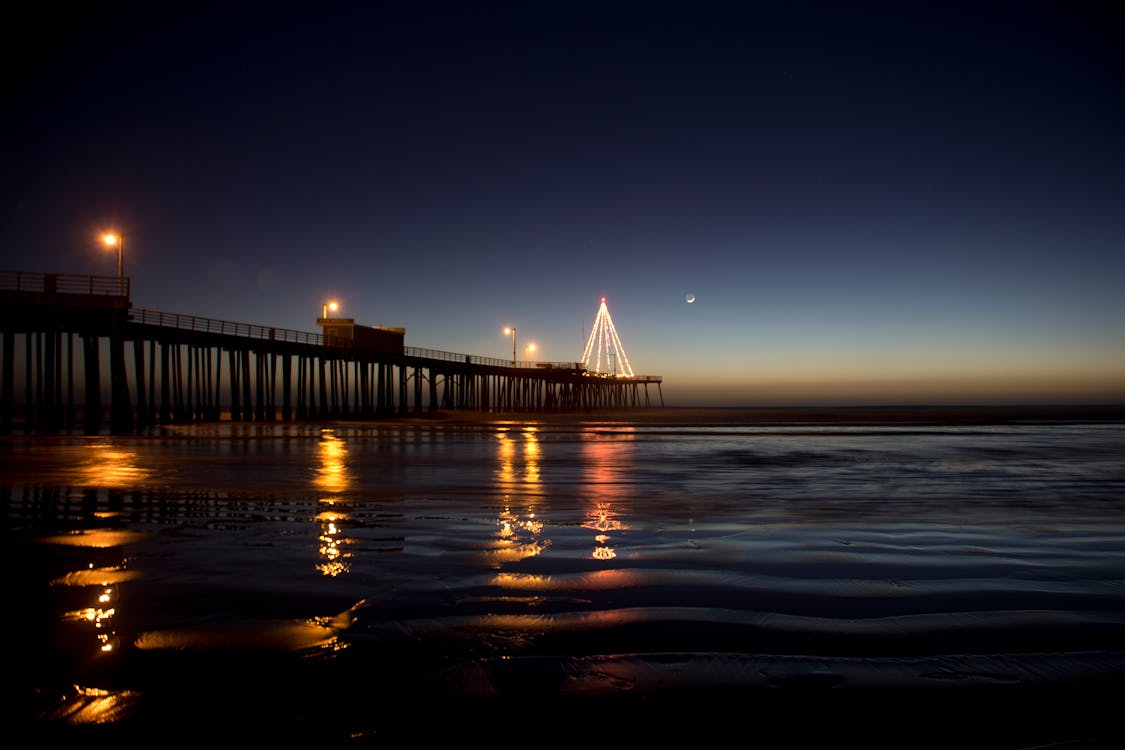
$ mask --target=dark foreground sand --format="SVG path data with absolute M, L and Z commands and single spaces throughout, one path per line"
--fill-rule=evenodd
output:
M 226 687 L 202 677 L 199 685 L 184 684 L 185 701 L 135 718 L 109 724 L 68 725 L 65 721 L 46 725 L 14 722 L 8 726 L 34 743 L 14 747 L 51 747 L 56 740 L 75 747 L 140 748 L 167 747 L 387 748 L 426 747 L 629 748 L 858 748 L 950 750 L 1107 750 L 1125 747 L 1121 716 L 1122 679 L 1096 685 L 963 686 L 953 682 L 941 690 L 847 689 L 811 675 L 792 684 L 763 688 L 684 688 L 608 697 L 548 697 L 530 689 L 526 695 L 466 700 L 396 695 L 393 682 L 373 691 L 372 687 L 387 677 L 376 668 L 347 680 L 304 685 L 297 701 L 281 673 L 276 687 L 225 694 Z M 195 690 L 210 696 L 196 703 Z M 240 679 L 228 676 L 223 682 L 237 684 Z

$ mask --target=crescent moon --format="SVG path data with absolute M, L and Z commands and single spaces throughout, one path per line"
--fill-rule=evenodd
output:
M 687 293 L 685 296 L 685 299 L 688 304 L 693 304 L 696 298 L 695 295 L 691 293 Z

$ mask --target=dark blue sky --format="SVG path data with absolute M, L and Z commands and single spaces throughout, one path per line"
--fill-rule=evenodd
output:
M 464 3 L 371 3 L 291 8 L 126 3 L 38 16 L 5 53 L 0 247 L 6 269 L 115 274 L 117 258 L 97 245 L 98 232 L 111 226 L 127 233 L 125 265 L 135 306 L 310 331 L 329 297 L 360 323 L 406 327 L 407 345 L 499 357 L 512 355 L 502 327 L 514 324 L 541 360 L 577 360 L 603 295 L 636 372 L 663 375 L 670 403 L 1097 401 L 1125 399 L 1125 180 L 1122 13 L 1116 3 Z

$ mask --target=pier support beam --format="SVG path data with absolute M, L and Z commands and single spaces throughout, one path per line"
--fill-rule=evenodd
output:
M 84 370 L 85 398 L 84 423 L 87 433 L 93 433 L 101 429 L 103 417 L 102 413 L 99 344 L 99 337 L 91 335 L 82 337 L 84 352 Z
M 4 432 L 9 432 L 13 429 L 14 417 L 14 362 L 15 358 L 14 333 L 6 331 L 3 334 L 3 345 L 2 381 L 0 401 L 0 425 Z

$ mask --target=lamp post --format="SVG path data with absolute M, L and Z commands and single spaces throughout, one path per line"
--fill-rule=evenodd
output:
M 513 367 L 517 366 L 517 358 L 516 354 L 517 346 L 516 347 L 517 329 L 514 327 L 505 327 L 503 330 L 504 335 L 511 335 L 513 340 L 513 354 L 512 361 Z
M 113 232 L 108 232 L 102 236 L 103 242 L 107 248 L 111 248 L 116 247 L 118 255 L 118 273 L 119 287 L 118 291 L 119 295 L 124 295 L 124 284 L 123 261 L 124 246 L 125 242 L 124 235 Z
M 530 359 L 530 354 L 535 351 L 537 347 L 535 343 L 531 342 L 525 346 L 525 363 L 529 365 Z

